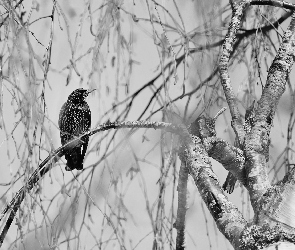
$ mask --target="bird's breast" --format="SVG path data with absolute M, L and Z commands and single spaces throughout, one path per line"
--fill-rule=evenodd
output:
M 91 123 L 91 115 L 89 107 L 87 103 L 82 104 L 78 104 L 66 103 L 62 109 L 62 110 L 59 123 L 61 131 L 64 131 L 68 133 L 72 134 L 76 136 L 89 130 Z

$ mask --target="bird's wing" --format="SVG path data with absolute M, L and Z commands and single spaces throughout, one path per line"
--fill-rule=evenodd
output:
M 82 159 L 82 163 L 85 156 L 87 150 L 89 138 L 89 136 L 84 136 L 83 138 L 82 136 L 82 140 L 85 142 L 82 144 L 82 154 L 81 152 Z M 88 108 L 86 113 L 85 114 L 86 118 L 85 120 L 86 122 L 85 127 L 85 131 L 89 131 L 91 124 L 91 115 L 89 107 Z
M 86 133 L 84 132 L 89 131 L 91 124 L 91 115 L 90 110 L 88 105 L 86 103 L 86 107 L 83 113 L 83 117 L 82 121 L 84 124 L 82 125 L 83 129 L 83 133 Z M 87 149 L 89 140 L 89 136 L 84 136 L 81 138 L 83 142 L 81 146 L 81 165 L 83 169 L 83 162 Z
M 60 129 L 62 128 L 63 124 L 63 119 L 62 118 L 66 115 L 64 114 L 65 112 L 66 103 L 65 102 L 61 108 L 59 115 L 58 125 Z
M 84 142 L 81 147 L 81 161 L 83 165 L 83 161 L 87 150 L 89 138 L 88 136 L 84 136 L 83 138 L 82 136 L 82 139 Z

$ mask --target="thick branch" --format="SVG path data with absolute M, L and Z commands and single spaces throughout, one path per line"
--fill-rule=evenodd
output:
M 245 186 L 246 186 L 246 178 L 244 166 L 245 160 L 242 150 L 231 145 L 227 142 L 223 140 L 216 137 L 210 137 L 212 138 L 205 139 L 203 142 L 207 152 L 210 157 L 222 164 L 225 169 L 229 171 Z
M 281 242 L 285 241 L 295 243 L 294 233 L 290 233 L 285 230 L 279 225 L 268 226 L 270 225 L 269 224 L 265 224 L 261 226 L 259 226 L 254 224 L 247 227 L 246 228 L 241 236 L 240 243 L 240 250 L 245 250 L 254 249 L 252 250 L 264 249 L 270 245 L 274 243 Z M 279 248 L 282 249 L 284 248 Z M 289 248 L 292 249 L 294 248 Z
M 273 119 L 279 100 L 284 92 L 288 77 L 295 58 L 295 15 L 293 14 L 291 22 L 284 35 L 282 43 L 278 52 L 269 70 L 266 84 L 254 113 L 255 113 L 253 120 L 254 125 L 250 133 L 246 137 L 245 143 L 246 165 L 246 169 L 248 184 L 248 188 L 251 200 L 254 210 L 255 210 L 261 197 L 270 186 L 267 171 L 267 161 L 266 156 L 268 152 L 270 130 L 272 125 Z
M 235 248 L 239 248 L 239 239 L 242 232 L 246 226 L 246 222 L 242 215 L 238 210 L 234 204 L 230 202 L 224 194 L 216 175 L 212 170 L 208 155 L 201 141 L 198 137 L 192 136 L 190 140 L 186 140 L 183 145 L 179 154 L 182 164 L 186 164 L 189 170 L 190 174 L 193 178 L 203 200 L 206 204 L 216 223 L 220 231 L 231 243 Z
M 292 168 L 286 175 L 283 180 L 279 182 L 275 185 L 270 187 L 264 194 L 260 200 L 258 211 L 256 215 L 256 223 L 261 226 L 267 222 L 270 226 L 280 225 L 281 229 L 286 232 L 295 235 L 295 206 L 294 208 L 295 200 L 295 168 Z
M 216 137 L 215 124 L 216 119 L 218 115 L 214 118 L 202 116 L 199 117 L 189 126 L 189 130 L 191 134 L 200 138 L 209 156 L 216 160 L 223 165 L 223 167 L 232 173 L 242 184 L 246 186 L 246 177 L 245 170 L 244 166 L 245 160 L 242 150 L 229 144 L 229 143 L 223 140 Z M 227 190 L 230 194 L 233 190 L 230 184 L 230 190 Z M 234 183 L 237 181 L 234 179 Z

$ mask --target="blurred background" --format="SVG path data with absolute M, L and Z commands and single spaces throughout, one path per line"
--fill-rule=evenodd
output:
M 113 0 L 105 1 L 51 0 L 24 0 L 12 1 L 0 0 L 0 9 L 0 172 L 1 208 L 5 205 L 26 182 L 30 175 L 49 154 L 61 145 L 58 126 L 59 111 L 69 94 L 77 88 L 96 89 L 87 99 L 92 112 L 92 128 L 109 121 L 140 120 L 160 121 L 189 124 L 202 114 L 213 116 L 223 107 L 227 107 L 218 75 L 218 58 L 231 16 L 231 7 L 227 1 L 205 0 Z M 177 154 L 179 144 L 177 136 L 154 129 L 123 129 L 95 134 L 90 139 L 83 171 L 66 172 L 63 157 L 25 198 L 3 244 L 3 249 L 123 249 L 175 249 L 176 231 L 173 227 L 177 210 L 177 185 L 180 163 Z M 255 6 L 247 9 L 230 62 L 230 75 L 242 114 L 259 97 L 267 77 L 267 71 L 277 51 L 285 30 L 290 21 L 290 13 L 278 8 Z M 294 162 L 294 85 L 292 72 L 285 93 L 280 101 L 271 135 L 269 174 L 273 184 L 281 179 Z M 200 198 L 194 183 L 190 178 L 188 189 L 188 208 L 186 218 L 186 249 L 233 249 L 216 227 L 214 221 Z M 246 190 L 238 184 L 230 198 L 250 222 L 253 215 Z M 234 144 L 234 134 L 231 128 L 229 110 L 218 118 L 216 125 L 217 136 Z M 222 185 L 228 173 L 220 164 L 212 160 L 213 169 Z

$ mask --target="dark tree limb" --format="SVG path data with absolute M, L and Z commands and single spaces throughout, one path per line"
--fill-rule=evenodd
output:
M 178 185 L 177 189 L 178 193 L 178 200 L 177 217 L 176 221 L 174 225 L 177 230 L 176 245 L 176 250 L 184 250 L 185 248 L 185 219 L 187 207 L 187 190 L 188 174 L 188 170 L 186 166 L 187 165 L 181 164 L 179 175 Z
M 267 5 L 271 6 L 284 8 L 287 9 L 294 11 L 295 9 L 295 5 L 286 1 L 274 0 L 252 0 L 251 3 L 251 5 Z

